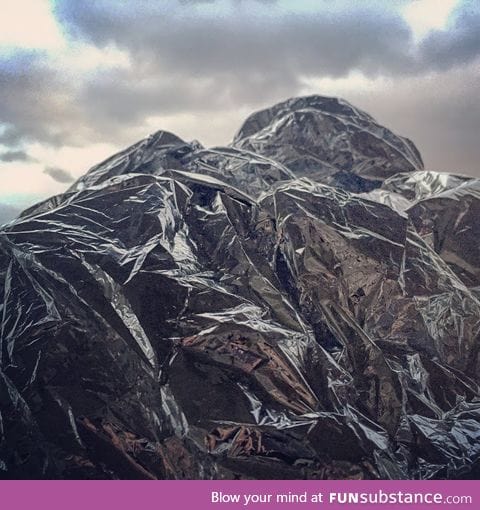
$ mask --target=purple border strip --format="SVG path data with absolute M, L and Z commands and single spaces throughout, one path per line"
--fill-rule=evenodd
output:
M 0 481 L 0 507 L 10 510 L 79 510 L 102 509 L 108 510 L 179 509 L 192 508 L 196 510 L 213 509 L 290 509 L 294 508 L 309 509 L 410 509 L 418 510 L 442 508 L 451 509 L 480 509 L 480 483 L 476 481 L 320 481 L 95 481 Z M 211 502 L 217 500 L 231 500 L 233 496 L 238 496 L 238 503 L 228 502 Z M 285 502 L 276 500 L 280 494 L 281 500 L 298 499 L 298 502 Z M 254 495 L 267 502 L 253 503 Z M 417 502 L 408 502 L 411 497 L 415 497 Z

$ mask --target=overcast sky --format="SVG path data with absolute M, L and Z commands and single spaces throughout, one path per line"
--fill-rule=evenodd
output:
M 71 0 L 2 0 L 0 31 L 0 204 L 23 206 L 65 189 L 70 182 L 102 159 L 158 129 L 170 130 L 186 140 L 197 139 L 206 146 L 228 144 L 248 113 L 295 95 L 318 94 L 343 97 L 373 115 L 379 122 L 412 139 L 422 153 L 427 169 L 480 175 L 480 0 L 441 0 L 167 0 L 163 1 Z

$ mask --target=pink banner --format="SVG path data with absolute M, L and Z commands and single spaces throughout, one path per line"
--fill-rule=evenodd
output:
M 375 509 L 413 509 L 417 510 L 438 508 L 440 504 L 443 509 L 480 509 L 480 484 L 476 481 L 158 481 L 2 481 L 0 485 L 0 508 L 20 510 L 80 510 L 101 509 L 118 510 L 129 509 L 184 509 L 191 508 L 196 510 L 211 509 L 215 510 L 284 508 L 319 509 L 352 509 L 356 508 Z

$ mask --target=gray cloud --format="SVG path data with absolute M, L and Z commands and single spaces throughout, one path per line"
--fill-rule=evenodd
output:
M 178 0 L 179 3 L 182 4 L 186 5 L 191 4 L 208 4 L 215 3 L 216 0 Z
M 251 2 L 253 3 L 266 4 L 276 4 L 278 0 L 230 0 L 232 5 Z M 183 5 L 208 4 L 212 4 L 217 2 L 217 0 L 178 0 L 179 3 Z
M 398 16 L 374 10 L 352 10 L 342 13 L 326 12 L 308 15 L 257 16 L 246 11 L 227 16 L 192 16 L 185 10 L 169 12 L 167 16 L 160 11 L 157 3 L 144 4 L 133 12 L 108 8 L 109 2 L 101 2 L 87 7 L 80 2 L 63 2 L 57 3 L 57 15 L 73 33 L 98 45 L 113 43 L 130 52 L 139 69 L 151 68 L 164 73 L 187 74 L 192 77 L 230 76 L 247 81 L 251 75 L 272 74 L 279 80 L 283 75 L 289 82 L 299 74 L 341 76 L 354 68 L 373 74 L 381 72 L 410 72 L 416 65 L 410 52 L 412 45 L 411 32 L 403 19 Z
M 398 129 L 418 143 L 431 162 L 435 153 L 442 154 L 445 139 L 455 140 L 443 162 L 457 160 L 470 172 L 474 172 L 479 158 L 477 143 L 470 142 L 480 130 L 480 116 L 477 112 L 479 71 L 480 52 L 478 3 L 470 2 L 459 9 L 455 19 L 447 30 L 433 32 L 419 45 L 415 46 L 409 27 L 401 17 L 381 8 L 382 2 L 359 9 L 364 3 L 346 2 L 358 8 L 339 11 L 337 2 L 323 2 L 330 7 L 320 14 L 281 14 L 274 0 L 243 0 L 226 2 L 231 7 L 227 15 L 218 15 L 208 0 L 167 0 L 163 2 L 138 1 L 121 3 L 110 0 L 91 2 L 56 0 L 56 15 L 73 38 L 89 41 L 101 48 L 111 43 L 130 54 L 131 67 L 117 69 L 105 68 L 74 80 L 64 70 L 55 68 L 40 54 L 27 54 L 13 62 L 0 62 L 0 123 L 9 127 L 0 134 L 0 142 L 8 146 L 34 140 L 53 145 L 84 145 L 99 141 L 124 145 L 148 134 L 147 118 L 189 115 L 196 129 L 195 137 L 212 140 L 214 131 L 223 137 L 218 142 L 226 142 L 243 120 L 244 112 L 262 108 L 301 92 L 304 79 L 310 77 L 345 77 L 354 69 L 371 77 L 386 76 L 395 79 L 395 85 L 370 96 L 360 92 L 347 97 L 388 125 Z M 468 67 L 469 87 L 462 86 L 461 75 Z
M 18 161 L 23 162 L 34 161 L 29 154 L 22 150 L 12 150 L 0 153 L 0 161 L 5 162 L 14 162 Z
M 62 76 L 62 70 L 51 68 L 41 54 L 20 54 L 14 59 L 0 61 L 0 124 L 7 126 L 0 136 L 0 143 L 7 145 L 16 145 L 22 142 L 34 141 L 38 140 L 53 145 L 61 145 L 67 141 L 74 143 L 88 127 L 84 124 L 80 106 L 75 103 L 75 85 Z
M 22 135 L 20 131 L 16 128 L 12 126 L 6 126 L 0 134 L 0 144 L 8 146 L 14 146 L 19 144 L 22 140 Z
M 480 56 L 480 10 L 477 2 L 477 10 L 473 3 L 466 3 L 463 9 L 458 12 L 452 27 L 448 30 L 442 31 L 435 31 L 428 36 L 423 42 L 420 48 L 421 60 L 422 65 L 431 69 L 444 70 L 470 63 Z
M 115 9 L 116 3 L 106 0 L 89 5 L 71 0 L 63 0 L 56 3 L 57 16 L 74 35 L 84 38 L 98 45 L 113 43 L 130 52 L 136 63 L 168 73 L 186 72 L 195 77 L 227 74 L 246 77 L 248 73 L 281 74 L 290 80 L 299 74 L 305 75 L 342 76 L 354 69 L 373 75 L 423 74 L 434 69 L 454 67 L 473 61 L 480 53 L 480 12 L 475 2 L 465 2 L 458 11 L 453 24 L 448 30 L 434 32 L 418 46 L 414 45 L 410 29 L 403 18 L 393 12 L 364 3 L 349 3 L 350 8 L 342 10 L 330 8 L 309 14 L 284 14 L 272 3 L 270 15 L 242 9 L 228 15 L 210 14 L 198 15 L 176 5 L 141 2 L 130 8 Z M 187 0 L 190 4 L 204 3 L 205 0 Z
M 400 134 L 406 135 L 413 140 L 421 152 L 427 169 L 463 173 L 480 177 L 480 146 L 478 142 L 478 134 L 480 130 L 480 78 L 479 74 L 480 59 L 467 66 L 448 72 L 437 72 L 424 76 L 398 79 L 386 85 L 380 85 L 368 91 L 360 90 L 348 94 L 346 99 L 372 114 L 383 124 L 387 125 Z
M 242 10 L 226 16 L 208 14 L 196 15 L 177 4 L 144 2 L 113 9 L 111 1 L 101 0 L 89 6 L 72 0 L 63 0 L 56 3 L 57 16 L 73 34 L 100 46 L 112 43 L 131 54 L 131 69 L 104 71 L 87 80 L 79 93 L 78 101 L 96 129 L 106 133 L 119 123 L 138 126 L 148 116 L 190 112 L 218 114 L 232 108 L 247 107 L 252 109 L 298 94 L 303 77 L 343 77 L 354 69 L 370 76 L 421 76 L 433 70 L 446 70 L 471 61 L 480 53 L 477 14 L 466 9 L 460 10 L 451 30 L 433 32 L 418 48 L 414 45 L 410 29 L 401 17 L 377 8 L 337 11 L 331 8 L 313 15 L 258 15 L 257 11 Z
M 12 220 L 17 217 L 20 213 L 21 209 L 5 204 L 0 203 L 0 225 L 2 225 Z
M 275 19 L 254 16 L 247 8 L 227 17 L 191 16 L 185 8 L 169 4 L 168 16 L 161 12 L 162 4 L 141 1 L 135 5 L 135 13 L 123 5 L 119 8 L 107 1 L 100 1 L 88 6 L 79 2 L 63 1 L 56 4 L 58 17 L 76 37 L 82 37 L 99 46 L 113 43 L 131 55 L 131 68 L 99 71 L 85 80 L 73 94 L 81 107 L 84 123 L 94 127 L 97 139 L 117 141 L 122 138 L 122 129 L 140 128 L 147 117 L 187 113 L 223 115 L 225 111 L 245 107 L 253 109 L 298 93 L 301 87 L 301 76 L 341 76 L 358 67 L 374 75 L 386 68 L 398 72 L 412 68 L 404 50 L 411 46 L 411 33 L 401 18 L 372 11 L 362 11 L 341 15 L 327 14 L 311 16 L 292 15 Z
M 69 183 L 74 181 L 75 179 L 69 172 L 63 169 L 56 167 L 48 166 L 44 168 L 44 172 L 58 182 L 63 183 Z

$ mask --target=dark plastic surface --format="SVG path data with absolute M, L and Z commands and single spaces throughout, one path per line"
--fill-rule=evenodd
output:
M 0 232 L 0 341 L 0 478 L 453 478 L 478 476 L 480 444 L 478 252 L 478 180 L 445 176 L 448 186 L 431 186 L 432 174 L 420 171 L 421 159 L 413 145 L 374 123 L 373 119 L 343 102 L 316 97 L 293 100 L 249 118 L 231 148 L 204 149 L 197 141 L 190 144 L 162 131 L 95 167 L 64 194 L 33 207 Z M 309 171 L 298 180 L 289 155 L 298 138 L 297 155 L 309 143 L 331 148 L 330 164 L 339 170 L 328 175 Z M 374 183 L 375 192 L 356 194 L 339 187 L 339 171 L 351 183 Z M 361 129 L 374 134 L 377 143 L 354 146 L 344 140 Z M 297 115 L 300 105 L 327 123 L 316 132 Z M 404 174 L 383 182 L 384 172 L 367 164 L 364 154 Z M 351 168 L 338 163 L 345 150 L 353 155 Z M 291 141 L 287 143 L 281 128 L 286 123 Z

